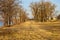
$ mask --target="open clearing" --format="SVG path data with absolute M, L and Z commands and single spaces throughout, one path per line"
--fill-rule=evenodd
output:
M 51 22 L 53 23 L 49 22 L 45 22 L 41 23 L 41 22 L 27 21 L 27 22 L 20 24 L 10 27 L 8 27 L 0 28 L 0 40 L 60 40 L 60 23 L 58 22 Z

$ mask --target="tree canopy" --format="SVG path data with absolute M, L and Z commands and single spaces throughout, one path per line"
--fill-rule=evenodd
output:
M 45 2 L 41 1 L 43 2 L 35 2 L 31 3 L 30 7 L 31 7 L 32 12 L 34 15 L 34 19 L 37 21 L 42 21 L 40 22 L 47 21 L 49 17 L 52 17 L 53 12 L 54 14 L 55 8 L 55 4 L 53 4 L 50 2 Z
M 2 12 L 3 15 L 3 19 L 4 19 L 4 26 L 10 26 L 13 23 L 13 20 L 12 19 L 15 14 L 17 18 L 17 13 L 19 13 L 19 16 L 20 14 L 23 14 L 22 12 L 25 12 L 24 9 L 22 8 L 22 5 L 20 5 L 21 3 L 19 3 L 19 0 L 0 0 L 0 12 Z M 20 18 L 22 19 L 20 15 Z M 24 18 L 23 20 L 25 20 Z M 23 11 L 21 12 L 21 11 Z M 15 20 L 17 20 L 15 19 Z

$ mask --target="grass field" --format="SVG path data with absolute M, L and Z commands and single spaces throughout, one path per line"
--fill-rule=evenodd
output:
M 15 25 L 9 28 L 9 27 L 0 28 L 0 40 L 60 40 L 60 23 L 58 22 L 51 22 L 53 23 L 49 22 L 42 22 L 44 23 L 39 22 L 30 21 L 17 25 Z

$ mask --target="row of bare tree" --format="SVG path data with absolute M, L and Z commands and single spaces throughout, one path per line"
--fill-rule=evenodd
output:
M 31 3 L 30 7 L 31 7 L 33 15 L 34 15 L 34 19 L 37 21 L 44 22 L 48 20 L 50 20 L 48 19 L 52 17 L 54 12 L 55 12 L 55 4 L 50 3 L 52 2 L 46 2 L 42 1 L 40 2 Z
M 24 22 L 26 18 L 26 13 L 25 15 L 26 12 L 25 11 L 20 4 L 19 2 L 18 4 L 18 0 L 0 0 L 0 12 L 2 15 L 3 20 L 4 18 L 4 26 L 9 26 L 9 27 L 13 24 L 17 24 L 19 22 Z M 19 20 L 19 21 L 18 22 L 18 20 Z
M 0 0 L 0 14 L 2 14 L 2 18 L 4 19 L 3 23 L 4 21 L 4 26 L 6 26 L 10 27 L 11 25 L 21 23 L 26 21 L 27 19 L 27 17 L 26 12 L 22 6 L 23 5 L 19 5 L 22 3 L 18 3 L 18 0 Z M 50 16 L 51 18 L 55 10 L 55 5 L 50 2 L 46 2 L 40 1 L 42 2 L 32 2 L 30 6 L 30 7 L 32 11 L 32 15 L 34 16 L 34 20 L 36 21 L 45 22 L 49 19 Z

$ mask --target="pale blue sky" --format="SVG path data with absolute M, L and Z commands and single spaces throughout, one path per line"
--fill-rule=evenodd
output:
M 29 6 L 31 2 L 37 2 L 41 0 L 22 0 L 23 6 L 27 11 L 27 12 L 31 14 Z M 56 10 L 59 10 L 60 12 L 60 0 L 46 0 L 44 1 L 49 1 L 55 4 L 56 6 Z M 58 14 L 60 13 L 59 11 Z M 30 14 L 30 16 L 31 16 L 31 15 Z
M 37 2 L 41 0 L 22 0 L 23 6 L 23 7 L 27 9 L 29 6 L 31 2 Z M 49 0 L 51 2 L 57 5 L 58 9 L 60 9 L 60 1 L 58 0 Z M 44 0 L 46 1 L 48 0 L 46 0 Z
M 23 7 L 27 10 L 27 13 L 29 13 L 28 17 L 31 17 L 29 18 L 33 17 L 31 14 L 30 7 L 29 6 L 31 2 L 38 2 L 40 0 L 22 0 Z
M 23 6 L 27 11 L 29 14 L 31 14 L 29 6 L 31 2 L 37 2 L 41 0 L 22 0 Z M 56 10 L 58 10 L 59 11 L 58 14 L 60 13 L 60 0 L 48 0 L 50 1 L 55 4 L 56 4 Z M 0 21 L 0 25 L 3 25 L 2 21 L 1 23 Z M 29 16 L 29 15 L 27 16 L 32 17 L 32 15 Z

